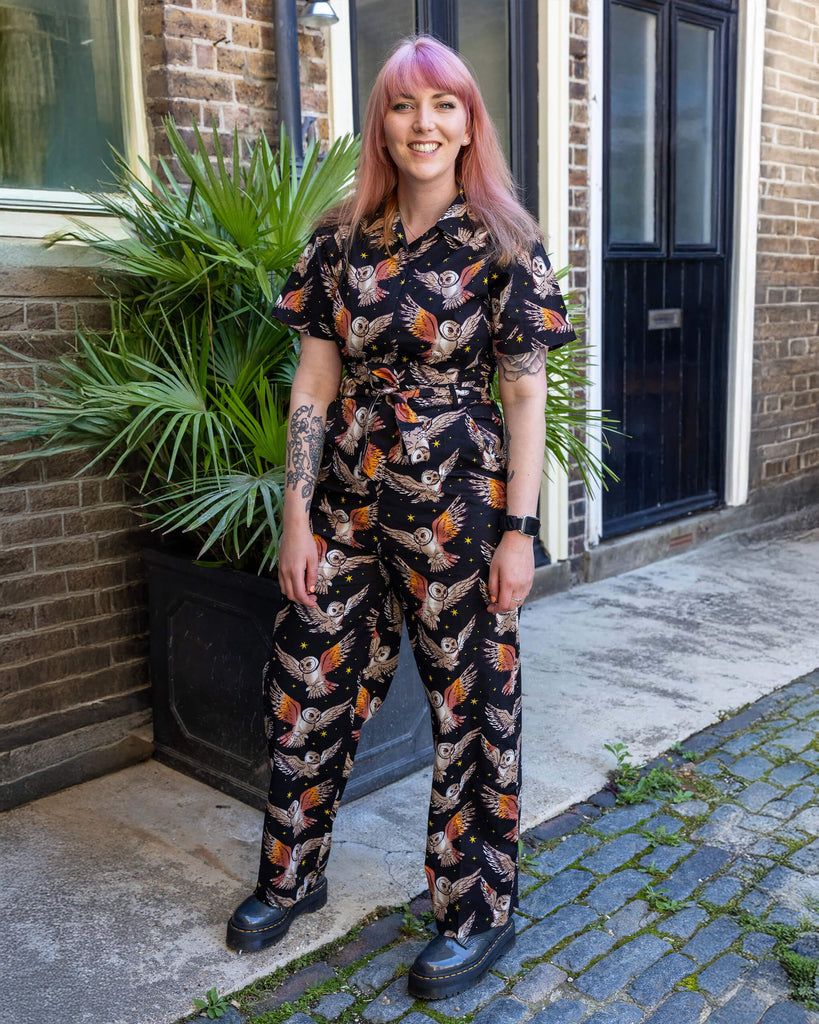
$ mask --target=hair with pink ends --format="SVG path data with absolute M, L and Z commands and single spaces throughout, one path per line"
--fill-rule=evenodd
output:
M 352 235 L 363 220 L 369 220 L 384 207 L 384 245 L 393 244 L 392 216 L 397 209 L 396 191 L 398 180 L 396 168 L 384 144 L 383 126 L 390 102 L 399 94 L 411 94 L 419 88 L 432 88 L 454 94 L 466 107 L 471 143 L 462 147 L 456 163 L 456 178 L 463 189 L 473 219 L 489 232 L 498 260 L 507 263 L 517 250 L 529 248 L 542 234 L 536 222 L 517 200 L 513 180 L 476 81 L 459 55 L 440 41 L 428 36 L 416 36 L 399 41 L 379 73 L 368 101 L 362 133 L 361 152 L 354 190 L 332 218 L 350 227 Z

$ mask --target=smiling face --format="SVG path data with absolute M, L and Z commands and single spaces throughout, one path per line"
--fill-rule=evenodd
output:
M 429 87 L 417 89 L 411 93 L 393 97 L 388 107 L 383 126 L 384 143 L 397 169 L 400 183 L 407 185 L 433 185 L 450 194 L 455 191 L 455 166 L 462 147 L 469 143 L 468 116 L 465 106 L 455 95 Z

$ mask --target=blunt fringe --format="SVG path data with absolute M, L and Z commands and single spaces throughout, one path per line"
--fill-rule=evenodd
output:
M 535 241 L 543 238 L 539 225 L 518 201 L 514 183 L 491 120 L 476 82 L 463 60 L 450 48 L 432 37 L 421 35 L 405 38 L 398 43 L 379 72 L 368 101 L 362 133 L 361 152 L 353 192 L 331 215 L 332 221 L 348 228 L 351 238 L 363 222 L 372 220 L 383 206 L 383 243 L 388 246 L 395 243 L 392 230 L 393 216 L 397 210 L 397 170 L 384 144 L 383 126 L 390 102 L 399 94 L 411 94 L 421 88 L 432 88 L 454 94 L 465 106 L 471 142 L 462 148 L 456 162 L 455 177 L 463 189 L 472 220 L 487 230 L 495 258 L 506 265 L 520 249 L 528 250 Z

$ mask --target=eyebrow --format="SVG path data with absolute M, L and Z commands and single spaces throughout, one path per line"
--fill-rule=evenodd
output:
M 439 92 L 433 94 L 432 98 L 435 99 L 440 98 L 446 96 L 450 96 L 454 98 L 457 98 L 454 93 L 450 92 Z M 415 98 L 413 95 L 407 93 L 399 94 L 399 98 L 411 100 Z

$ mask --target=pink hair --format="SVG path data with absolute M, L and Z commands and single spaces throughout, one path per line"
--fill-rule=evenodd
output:
M 393 244 L 392 216 L 397 209 L 397 170 L 384 144 L 383 125 L 390 102 L 398 95 L 411 94 L 420 88 L 432 88 L 454 94 L 466 107 L 471 143 L 462 148 L 456 163 L 456 177 L 463 189 L 473 219 L 487 230 L 499 261 L 507 263 L 520 248 L 528 249 L 542 234 L 536 222 L 517 200 L 513 180 L 475 79 L 459 55 L 440 41 L 428 36 L 415 36 L 399 42 L 379 72 L 368 101 L 362 133 L 361 152 L 354 190 L 332 218 L 350 227 L 351 236 L 363 221 L 371 219 L 383 205 L 385 215 L 383 241 L 385 245 Z

